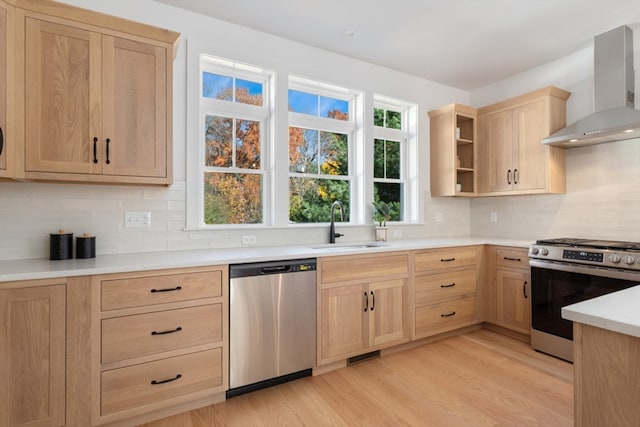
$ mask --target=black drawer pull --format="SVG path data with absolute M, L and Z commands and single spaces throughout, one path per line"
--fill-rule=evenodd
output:
M 4 140 L 2 128 L 0 126 L 0 156 L 2 153 L 4 144 Z
M 511 261 L 515 261 L 520 262 L 521 260 L 521 258 L 518 258 L 506 257 L 507 256 L 503 257 L 505 261 L 506 260 Z
M 454 310 L 453 312 L 446 314 L 441 314 L 441 317 L 450 317 L 455 315 L 456 313 Z
M 174 288 L 156 289 L 154 288 L 149 291 L 153 293 L 161 292 L 165 292 L 178 291 L 182 289 L 182 287 L 180 286 L 178 286 Z
M 372 305 L 370 310 L 373 311 L 375 308 L 375 295 L 373 291 L 370 292 L 372 300 Z
M 447 288 L 454 287 L 456 285 L 455 282 L 450 284 L 444 285 L 445 284 L 439 286 L 442 288 Z
M 367 312 L 368 310 L 369 303 L 368 300 L 368 295 L 366 291 L 364 293 L 364 312 Z
M 93 162 L 94 164 L 98 163 L 97 154 L 97 145 L 98 139 L 99 138 L 95 137 L 93 139 Z
M 442 259 L 439 261 L 444 262 L 448 262 L 455 261 L 456 258 L 455 257 L 453 258 Z
M 178 332 L 182 330 L 182 327 L 177 327 L 176 329 L 172 330 L 162 331 L 160 332 L 156 331 L 152 331 L 151 334 L 152 336 L 159 335 L 169 334 Z
M 106 164 L 110 164 L 111 162 L 109 156 L 109 152 L 110 142 L 111 142 L 110 138 L 107 138 L 106 141 Z
M 527 286 L 528 282 L 526 281 L 524 281 L 523 286 L 523 295 L 526 300 L 528 298 L 527 291 Z
M 163 384 L 167 383 L 172 382 L 181 378 L 182 376 L 181 374 L 177 374 L 176 377 L 164 380 L 153 380 L 151 381 L 151 385 L 156 385 Z

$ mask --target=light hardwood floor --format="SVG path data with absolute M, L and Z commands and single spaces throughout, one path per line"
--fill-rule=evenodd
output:
M 367 361 L 318 376 L 306 378 L 230 399 L 226 402 L 150 423 L 143 427 L 260 426 L 547 426 L 560 427 L 573 425 L 573 365 L 534 351 L 526 344 L 485 329 L 475 331 Z

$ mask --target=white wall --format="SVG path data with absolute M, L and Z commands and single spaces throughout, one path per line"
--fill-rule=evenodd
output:
M 472 235 L 530 239 L 564 237 L 580 237 L 640 241 L 640 139 L 630 140 L 566 150 L 567 193 L 563 195 L 550 195 L 497 197 L 471 200 L 470 206 Z M 567 103 L 567 124 L 573 123 L 593 111 L 593 45 L 572 55 L 473 92 L 470 97 L 474 106 L 484 105 L 548 85 L 554 85 L 573 92 Z M 640 25 L 629 25 L 634 31 L 634 61 L 636 94 L 640 94 Z M 490 223 L 490 212 L 497 212 L 498 223 Z M 636 108 L 640 107 L 640 100 L 636 100 Z
M 414 102 L 419 105 L 419 129 L 421 176 L 420 183 L 424 198 L 425 225 L 401 227 L 403 238 L 431 236 L 457 236 L 470 234 L 469 200 L 444 198 L 432 199 L 428 196 L 428 110 L 453 102 L 469 103 L 469 93 L 388 69 L 177 9 L 149 0 L 63 0 L 70 4 L 174 30 L 182 34 L 174 68 L 174 184 L 168 188 L 8 182 L 0 183 L 0 259 L 48 258 L 48 234 L 61 228 L 76 234 L 89 233 L 97 236 L 97 254 L 213 248 L 241 245 L 241 231 L 182 231 L 185 225 L 186 115 L 186 55 L 185 40 L 189 39 L 205 47 L 209 53 L 273 70 L 280 76 L 292 74 Z M 259 245 L 295 243 L 318 243 L 327 241 L 328 226 L 299 229 L 252 229 L 249 234 L 256 235 Z M 151 211 L 152 228 L 139 230 L 124 229 L 124 211 Z M 340 228 L 346 235 L 345 240 L 369 240 L 374 236 L 370 226 Z M 444 222 L 435 223 L 436 213 L 443 213 Z M 279 135 L 286 134 L 286 125 Z

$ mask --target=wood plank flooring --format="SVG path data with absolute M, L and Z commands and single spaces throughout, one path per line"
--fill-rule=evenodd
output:
M 264 426 L 547 426 L 560 427 L 573 425 L 573 365 L 533 351 L 527 344 L 485 329 L 480 330 L 367 361 L 318 376 L 306 378 L 230 399 L 225 402 L 147 424 L 143 427 Z

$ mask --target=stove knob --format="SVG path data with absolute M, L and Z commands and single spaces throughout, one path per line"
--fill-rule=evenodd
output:
M 618 263 L 622 260 L 621 259 L 620 255 L 616 254 L 611 254 L 609 257 L 609 261 L 613 263 Z
M 534 255 L 538 254 L 539 253 L 539 249 L 536 247 L 532 247 L 531 249 L 531 253 Z
M 623 258 L 624 263 L 628 265 L 633 265 L 635 261 L 635 258 L 632 256 L 628 255 Z
M 545 256 L 548 255 L 549 252 L 548 249 L 543 247 L 540 251 L 541 255 Z

